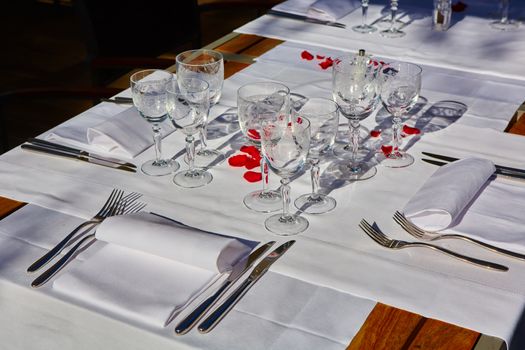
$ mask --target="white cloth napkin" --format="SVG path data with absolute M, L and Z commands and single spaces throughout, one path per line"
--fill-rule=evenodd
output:
M 76 127 L 61 126 L 53 130 L 46 138 L 50 140 L 54 140 L 66 143 L 76 147 L 97 152 L 112 154 L 121 157 L 132 158 L 139 154 L 148 148 L 153 144 L 151 125 L 141 117 L 135 107 L 131 107 L 103 122 L 96 124 L 85 129 L 80 129 Z M 168 123 L 162 123 L 162 130 L 163 136 L 166 136 L 176 129 Z
M 97 230 L 96 237 L 108 243 L 98 252 L 54 281 L 53 288 L 60 293 L 96 308 L 113 313 L 123 318 L 157 327 L 165 326 L 188 304 L 235 263 L 249 252 L 250 248 L 235 239 L 206 233 L 199 231 L 181 227 L 168 220 L 151 214 L 140 213 L 107 219 Z
M 284 12 L 300 15 L 306 15 L 313 18 L 330 21 L 335 21 L 345 16 L 360 6 L 360 2 L 356 0 L 319 0 L 315 1 L 311 0 L 289 0 L 273 7 L 273 9 Z
M 406 217 L 419 227 L 431 231 L 437 231 L 442 230 L 448 227 L 456 221 L 470 202 L 472 201 L 495 170 L 495 166 L 490 160 L 477 158 L 469 158 L 450 163 L 439 168 L 427 181 L 410 200 L 406 205 L 403 211 Z

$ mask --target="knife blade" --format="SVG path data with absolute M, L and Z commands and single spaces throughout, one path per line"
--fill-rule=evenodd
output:
M 271 9 L 265 14 L 281 17 L 298 20 L 311 23 L 324 25 L 336 27 L 344 29 L 346 28 L 346 25 L 342 23 L 323 20 L 321 20 L 309 17 L 305 15 L 301 15 L 287 12 Z
M 226 280 L 213 295 L 209 297 L 200 304 L 176 326 L 175 331 L 176 335 L 183 335 L 190 331 L 194 326 L 202 317 L 216 302 L 221 296 L 225 294 L 234 283 L 248 270 L 252 267 L 256 260 L 266 252 L 276 241 L 271 241 L 259 247 L 248 256 L 237 263 L 233 268 L 230 274 Z
M 283 255 L 295 242 L 295 240 L 291 240 L 285 243 L 284 243 L 273 251 L 267 256 L 256 266 L 247 279 L 245 279 L 241 285 L 233 292 L 230 295 L 222 304 L 199 325 L 198 329 L 200 333 L 207 333 L 213 329 L 226 315 L 256 282 L 268 271 L 269 267 Z
M 505 177 L 519 179 L 521 180 L 525 180 L 525 173 L 523 174 L 510 172 L 502 170 L 496 168 L 496 170 L 493 174 Z M 423 158 L 422 161 L 438 166 L 442 166 L 448 164 L 450 163 L 434 160 Z
M 90 158 L 85 156 L 76 154 L 62 150 L 49 148 L 31 144 L 22 144 L 20 147 L 24 150 L 33 151 L 41 153 L 63 157 L 82 161 L 115 169 L 127 171 L 135 173 L 136 169 L 127 166 L 121 165 L 106 161 L 94 158 Z
M 50 141 L 34 138 L 30 138 L 25 142 L 35 145 L 48 148 L 56 149 L 62 151 L 68 152 L 74 154 L 96 159 L 132 168 L 136 168 L 135 164 L 118 159 L 110 157 L 103 156 L 72 147 L 59 144 Z

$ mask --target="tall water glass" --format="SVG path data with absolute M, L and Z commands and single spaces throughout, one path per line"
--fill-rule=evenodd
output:
M 290 107 L 290 92 L 289 88 L 282 84 L 274 82 L 259 82 L 247 84 L 238 89 L 237 98 L 238 114 L 238 118 L 241 130 L 245 137 L 255 146 L 260 150 L 261 144 L 262 122 L 269 120 L 278 119 L 282 116 L 288 116 Z M 243 201 L 246 206 L 254 211 L 263 212 L 271 212 L 279 210 L 281 206 L 281 197 L 279 192 L 267 189 L 268 180 L 266 175 L 267 171 L 265 161 L 262 157 L 260 165 L 260 169 L 262 176 L 262 189 L 257 191 L 252 192 L 245 196 Z
M 271 170 L 281 177 L 281 192 L 283 208 L 282 214 L 276 214 L 266 219 L 265 226 L 269 231 L 279 235 L 294 235 L 306 230 L 309 224 L 305 218 L 289 212 L 290 196 L 290 178 L 301 170 L 305 164 L 310 144 L 310 124 L 307 118 L 283 118 L 278 120 L 266 121 L 264 124 L 262 134 L 262 152 Z
M 362 22 L 360 25 L 354 26 L 351 28 L 355 31 L 361 33 L 370 33 L 374 32 L 378 29 L 377 28 L 367 23 L 367 19 L 369 0 L 362 0 L 361 2 L 362 14 Z
M 421 81 L 422 69 L 417 65 L 404 62 L 391 62 L 382 66 L 380 73 L 381 84 L 381 100 L 383 105 L 388 112 L 392 114 L 393 122 L 392 131 L 391 152 L 387 154 L 381 152 L 377 157 L 383 166 L 392 167 L 404 167 L 414 163 L 414 158 L 410 155 L 400 149 L 402 141 L 401 134 L 401 124 L 402 116 L 408 112 L 416 103 L 419 97 L 421 86 Z
M 519 27 L 519 23 L 513 20 L 509 20 L 509 14 L 510 0 L 500 0 L 501 15 L 501 19 L 490 23 L 491 27 L 495 29 L 504 31 L 515 30 Z
M 303 212 L 311 214 L 319 214 L 328 212 L 336 207 L 336 200 L 329 196 L 319 193 L 320 175 L 320 171 L 319 164 L 321 157 L 329 153 L 333 144 L 334 144 L 339 122 L 338 106 L 334 101 L 323 98 L 311 98 L 298 110 L 292 110 L 292 117 L 297 120 L 301 118 L 307 118 L 310 122 L 310 128 L 311 136 L 308 157 L 311 167 L 311 176 L 312 192 L 301 196 L 296 199 L 294 203 L 297 208 Z
M 209 84 L 210 106 L 212 106 L 220 100 L 224 78 L 224 62 L 222 54 L 216 51 L 203 49 L 191 50 L 183 52 L 176 56 L 176 65 L 177 79 L 196 78 L 204 80 Z M 208 148 L 207 143 L 207 119 L 199 131 L 201 144 L 194 161 L 197 167 L 207 167 L 210 163 L 220 161 L 225 158 L 224 154 L 217 150 Z
M 390 5 L 390 24 L 389 28 L 380 32 L 381 35 L 388 38 L 396 38 L 403 37 L 406 33 L 400 30 L 395 27 L 396 23 L 396 21 L 395 17 L 397 13 L 398 7 L 398 0 L 391 0 Z
M 160 176 L 169 174 L 177 170 L 180 166 L 175 160 L 162 158 L 161 145 L 162 136 L 161 131 L 160 124 L 168 118 L 166 107 L 166 88 L 169 83 L 174 80 L 172 73 L 161 70 L 149 69 L 136 72 L 130 77 L 130 81 L 133 103 L 142 117 L 151 124 L 153 131 L 153 135 L 156 158 L 148 161 L 143 164 L 141 169 L 145 174 L 153 176 Z
M 189 169 L 176 173 L 173 179 L 174 183 L 182 187 L 190 188 L 199 187 L 207 184 L 212 181 L 213 177 L 208 171 L 194 167 L 195 148 L 194 147 L 194 136 L 204 124 L 209 110 L 209 85 L 206 81 L 196 78 L 184 78 L 177 81 L 173 81 L 168 85 L 167 92 L 168 93 L 167 106 L 168 113 L 173 124 L 177 128 L 181 129 L 186 136 L 186 147 Z
M 360 121 L 371 115 L 379 103 L 379 91 L 380 82 L 377 78 L 378 70 L 378 66 L 373 62 L 369 56 L 359 55 L 342 56 L 335 60 L 332 72 L 332 89 L 333 97 L 340 107 L 341 114 L 349 120 L 350 144 L 334 148 L 334 154 L 339 157 L 350 160 L 349 164 L 345 164 L 341 169 L 343 173 L 351 180 L 364 180 L 373 177 L 377 171 L 374 165 L 370 162 L 365 162 L 365 157 L 369 154 L 368 150 L 360 148 L 359 140 L 360 126 Z

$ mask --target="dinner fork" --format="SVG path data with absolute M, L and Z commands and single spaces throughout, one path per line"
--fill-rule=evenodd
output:
M 76 251 L 81 247 L 86 247 L 90 244 L 95 241 L 95 232 L 84 237 L 79 241 L 59 260 L 35 279 L 30 285 L 35 288 L 40 286 L 45 283 L 67 264 L 71 259 Z M 136 202 L 127 207 L 125 202 L 119 205 L 115 215 L 131 214 L 136 213 L 142 210 L 147 204 L 140 202 Z M 83 244 L 90 240 L 93 242 Z
M 362 219 L 359 226 L 365 233 L 377 243 L 389 249 L 400 249 L 410 247 L 426 247 L 443 253 L 463 261 L 471 263 L 478 266 L 484 267 L 488 269 L 500 271 L 507 271 L 508 267 L 498 264 L 475 258 L 466 256 L 447 249 L 442 247 L 422 242 L 408 242 L 400 240 L 392 239 L 371 225 L 364 219 Z
M 83 228 L 87 226 L 91 226 L 87 232 L 96 225 L 103 221 L 107 217 L 115 215 L 119 204 L 124 201 L 130 204 L 140 197 L 141 194 L 133 192 L 124 197 L 122 190 L 113 189 L 113 190 L 103 206 L 91 219 L 84 222 L 79 225 L 74 229 L 61 241 L 58 244 L 27 268 L 27 272 L 35 272 L 45 265 L 65 248 L 70 240 Z
M 525 260 L 525 255 L 497 247 L 475 239 L 470 237 L 458 234 L 440 234 L 424 230 L 418 227 L 406 218 L 403 214 L 398 211 L 396 211 L 393 217 L 394 221 L 400 225 L 403 229 L 413 236 L 420 239 L 431 241 L 435 241 L 443 239 L 459 239 L 473 243 L 478 245 L 491 251 L 495 252 L 515 258 L 522 260 Z

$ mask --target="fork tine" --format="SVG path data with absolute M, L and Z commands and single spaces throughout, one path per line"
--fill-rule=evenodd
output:
M 117 190 L 117 194 L 113 199 L 111 203 L 106 207 L 104 212 L 100 215 L 104 217 L 110 216 L 111 212 L 118 206 L 118 204 L 122 199 L 123 193 L 125 193 L 121 190 Z
M 380 244 L 384 246 L 387 246 L 390 240 L 383 234 L 379 232 L 371 225 L 364 219 L 362 219 L 360 225 L 361 228 L 375 241 Z
M 396 211 L 393 218 L 403 229 L 413 236 L 417 238 L 422 238 L 425 234 L 423 230 L 422 230 L 416 226 L 406 218 L 403 214 L 398 211 Z
M 103 206 L 102 207 L 96 215 L 102 215 L 102 213 L 106 210 L 112 202 L 114 198 L 117 194 L 119 190 L 115 189 L 113 189 L 110 195 Z

